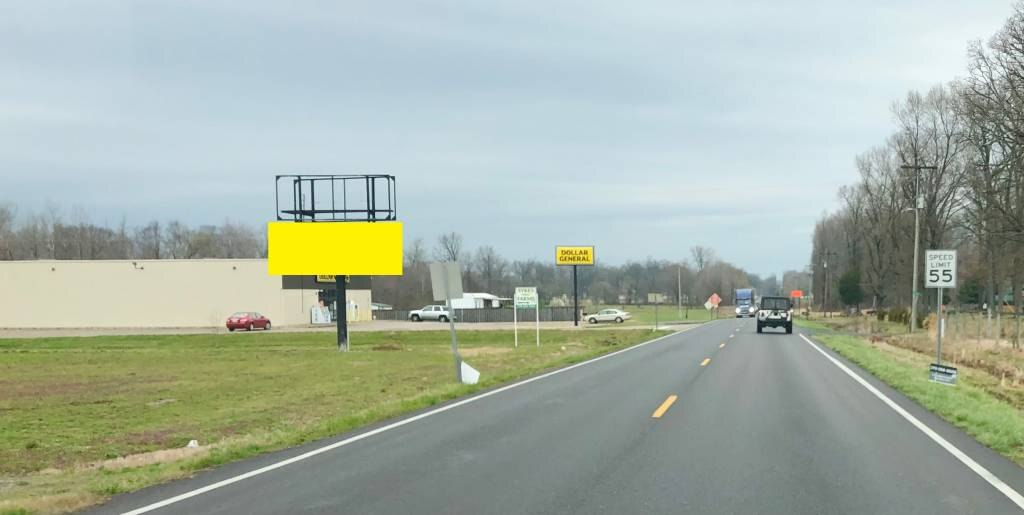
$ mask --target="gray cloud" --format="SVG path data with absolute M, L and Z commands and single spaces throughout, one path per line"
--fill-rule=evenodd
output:
M 883 140 L 891 129 L 888 105 L 911 88 L 924 88 L 963 73 L 966 41 L 990 36 L 1010 13 L 1009 2 L 640 2 L 226 2 L 95 2 L 6 2 L 0 20 L 0 172 L 4 178 L 1 198 L 38 210 L 47 200 L 86 207 L 100 220 L 182 219 L 194 223 L 235 219 L 254 223 L 272 218 L 272 174 L 287 171 L 381 171 L 399 176 L 401 213 L 413 238 L 457 229 L 471 245 L 490 243 L 511 257 L 548 257 L 556 242 L 595 243 L 604 260 L 684 257 L 692 244 L 712 245 L 724 258 L 763 274 L 804 265 L 814 218 L 835 204 L 835 188 L 854 179 L 853 155 Z

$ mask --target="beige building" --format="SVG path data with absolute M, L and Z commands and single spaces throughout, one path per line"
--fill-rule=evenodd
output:
M 229 315 L 237 311 L 257 311 L 267 316 L 275 326 L 310 325 L 314 308 L 320 305 L 320 289 L 284 289 L 281 276 L 268 276 L 266 259 L 196 259 L 188 260 L 19 261 L 0 261 L 0 328 L 103 328 L 208 327 L 222 326 Z M 369 289 L 352 289 L 347 292 L 349 321 L 371 320 L 371 297 Z

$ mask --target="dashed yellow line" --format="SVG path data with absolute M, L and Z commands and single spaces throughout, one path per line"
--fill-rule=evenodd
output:
M 719 346 L 720 348 L 724 348 L 726 344 L 725 342 L 721 342 Z
M 652 418 L 661 418 L 668 409 L 674 404 L 677 399 L 677 395 L 669 395 L 666 399 L 657 409 L 652 415 Z
M 711 359 L 709 358 L 705 358 L 701 364 L 702 367 L 704 367 L 708 365 L 711 361 Z

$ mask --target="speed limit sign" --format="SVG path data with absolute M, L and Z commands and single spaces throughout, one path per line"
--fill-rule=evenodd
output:
M 926 250 L 926 257 L 925 282 L 925 288 L 942 288 L 944 289 L 956 287 L 957 267 L 957 250 Z

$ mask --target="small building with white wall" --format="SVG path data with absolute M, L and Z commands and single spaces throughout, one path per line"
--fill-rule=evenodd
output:
M 327 297 L 333 298 L 333 286 L 312 284 L 308 287 L 287 287 L 281 276 L 269 276 L 266 259 L 207 259 L 173 260 L 166 260 L 26 261 L 0 261 L 0 328 L 22 329 L 91 328 L 169 328 L 222 327 L 229 314 L 240 311 L 257 311 L 270 318 L 275 327 L 310 325 L 312 311 Z M 369 279 L 361 286 L 347 290 L 349 321 L 372 320 Z
M 455 309 L 475 309 L 498 308 L 502 307 L 502 302 L 510 300 L 487 293 L 464 293 L 462 297 L 452 299 L 452 307 Z

